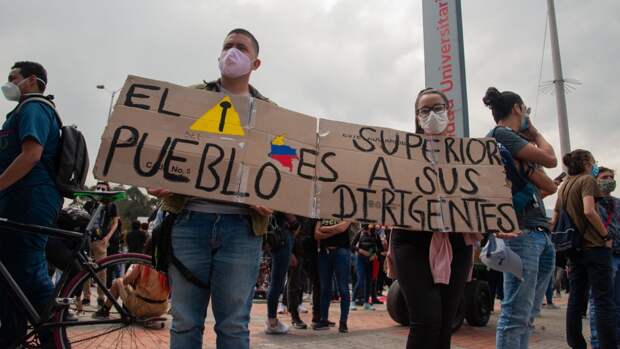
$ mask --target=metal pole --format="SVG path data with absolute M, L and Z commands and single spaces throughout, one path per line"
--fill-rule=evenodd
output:
M 108 118 L 109 118 L 112 112 L 112 109 L 113 105 L 114 97 L 117 91 L 115 90 L 116 91 L 112 91 L 111 96 L 111 98 L 109 107 L 109 111 Z
M 560 140 L 561 156 L 562 156 L 571 151 L 566 102 L 563 73 L 562 72 L 561 60 L 555 11 L 554 0 L 547 0 L 548 6 L 548 10 L 550 37 L 553 65 L 555 94 L 558 117 L 558 123 L 560 135 Z

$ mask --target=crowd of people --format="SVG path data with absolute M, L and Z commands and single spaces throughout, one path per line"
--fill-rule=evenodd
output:
M 294 329 L 308 329 L 301 316 L 304 289 L 312 292 L 311 328 L 324 331 L 336 326 L 341 333 L 347 333 L 350 311 L 372 311 L 384 287 L 394 278 L 400 283 L 411 322 L 406 348 L 450 348 L 451 326 L 467 281 L 471 278 L 475 251 L 485 233 L 413 232 L 371 224 L 360 225 L 344 220 L 315 220 L 273 211 L 267 208 L 178 195 L 164 188 L 149 188 L 149 193 L 162 199 L 159 220 L 169 231 L 175 262 L 170 264 L 165 275 L 149 266 L 135 266 L 98 277 L 106 279 L 112 295 L 137 314 L 145 316 L 164 313 L 171 303 L 170 348 L 201 348 L 208 303 L 212 304 L 218 348 L 249 348 L 249 322 L 261 259 L 267 255 L 271 260 L 265 329 L 266 334 L 286 334 L 290 329 L 278 316 L 279 299 L 284 296 Z M 562 155 L 567 177 L 550 178 L 543 169 L 559 165 L 554 149 L 533 124 L 526 104 L 518 94 L 490 87 L 483 99 L 497 125 L 485 136 L 494 137 L 510 160 L 503 165 L 514 170 L 511 179 L 514 206 L 520 232 L 496 234 L 522 260 L 522 275 L 492 273 L 493 295 L 502 294 L 496 339 L 497 348 L 527 348 L 535 319 L 539 315 L 546 293 L 548 307 L 552 304 L 555 270 L 566 270 L 570 289 L 566 321 L 567 342 L 571 348 L 587 348 L 580 323 L 589 305 L 593 348 L 615 348 L 620 330 L 620 202 L 610 194 L 615 190 L 614 170 L 598 165 L 592 153 L 581 149 Z M 0 216 L 23 223 L 53 226 L 61 209 L 61 198 L 53 180 L 54 158 L 59 146 L 59 125 L 52 108 L 42 103 L 31 103 L 9 114 L 0 134 Z M 43 307 L 51 295 L 52 285 L 46 262 L 47 237 L 11 234 L 0 231 L 0 258 L 36 307 Z M 270 101 L 249 83 L 251 73 L 260 68 L 259 43 L 247 29 L 233 29 L 225 38 L 219 58 L 220 79 L 199 84 L 195 88 Z M 430 88 L 419 91 L 414 106 L 416 133 L 439 136 L 447 134 L 449 100 L 443 92 Z M 1 87 L 6 99 L 21 103 L 31 95 L 43 96 L 48 76 L 40 63 L 18 62 L 11 69 L 7 83 Z M 120 221 L 116 206 L 107 204 L 90 244 L 90 254 L 95 260 L 121 251 Z M 0 293 L 0 348 L 26 329 L 26 317 L 12 304 L 4 287 Z M 554 225 L 564 216 L 569 217 L 582 240 L 579 248 L 556 254 L 551 238 Z M 125 237 L 128 252 L 148 252 L 152 247 L 138 221 Z M 97 291 L 97 317 L 108 317 L 112 300 Z M 547 215 L 543 198 L 559 192 L 551 220 Z M 340 306 L 338 323 L 330 320 L 330 306 L 336 297 Z M 92 301 L 90 284 L 84 287 L 82 304 Z M 108 183 L 98 183 L 97 190 L 109 191 Z M 92 215 L 94 207 L 85 207 Z

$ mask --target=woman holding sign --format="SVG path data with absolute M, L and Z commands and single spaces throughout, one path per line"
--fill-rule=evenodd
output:
M 473 243 L 479 239 L 479 234 L 469 234 L 413 231 L 394 229 L 391 240 L 395 272 L 405 298 L 410 318 L 410 330 L 406 348 L 450 348 L 451 336 L 451 323 L 456 313 L 467 280 L 473 266 Z M 446 94 L 428 87 L 420 92 L 415 100 L 416 132 L 431 135 L 445 135 L 448 124 L 447 112 L 449 103 Z

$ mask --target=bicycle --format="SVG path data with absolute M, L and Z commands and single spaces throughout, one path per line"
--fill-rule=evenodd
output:
M 76 198 L 85 198 L 94 200 L 99 203 L 84 233 L 59 229 L 19 223 L 0 218 L 0 229 L 17 233 L 27 233 L 41 234 L 66 239 L 75 243 L 72 249 L 75 263 L 71 272 L 64 272 L 55 288 L 52 299 L 41 313 L 37 311 L 8 271 L 4 264 L 0 260 L 0 278 L 8 287 L 11 294 L 26 313 L 29 323 L 28 331 L 25 337 L 17 338 L 14 345 L 18 348 L 36 348 L 40 346 L 39 333 L 43 328 L 51 332 L 57 349 L 82 348 L 95 348 L 102 345 L 118 347 L 136 347 L 138 343 L 152 347 L 159 347 L 163 344 L 161 338 L 150 332 L 164 328 L 166 317 L 142 318 L 134 316 L 117 300 L 113 297 L 107 288 L 105 279 L 101 279 L 96 275 L 102 271 L 111 272 L 113 268 L 123 265 L 152 265 L 151 257 L 143 254 L 129 253 L 116 254 L 94 261 L 84 252 L 90 241 L 90 231 L 99 212 L 104 209 L 106 203 L 117 201 L 126 198 L 125 192 L 98 192 L 84 191 L 75 193 Z M 101 288 L 108 300 L 113 301 L 109 319 L 92 319 L 81 298 L 84 285 L 88 280 L 93 280 L 95 285 Z M 148 345 L 149 339 L 152 345 Z

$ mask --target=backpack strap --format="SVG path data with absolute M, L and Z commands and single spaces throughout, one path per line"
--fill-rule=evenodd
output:
M 48 98 L 42 95 L 37 94 L 35 95 L 28 96 L 19 103 L 14 112 L 17 117 L 21 114 L 19 114 L 24 105 L 33 102 L 39 102 L 44 104 L 51 108 L 54 112 L 54 115 L 57 121 L 60 129 L 63 125 L 61 118 L 60 120 L 59 114 L 55 107 L 54 103 Z

